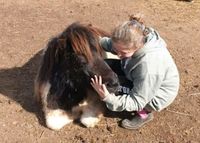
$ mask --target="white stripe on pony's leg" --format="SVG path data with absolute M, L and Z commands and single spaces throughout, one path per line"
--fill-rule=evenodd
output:
M 49 111 L 46 115 L 46 123 L 47 127 L 54 130 L 58 130 L 65 126 L 66 125 L 72 122 L 73 121 L 72 117 L 71 119 L 69 115 L 67 115 L 67 114 L 64 110 L 58 109 L 54 110 L 49 110 Z
M 46 123 L 47 127 L 53 130 L 58 130 L 65 126 L 67 124 L 71 123 L 73 120 L 64 110 L 60 109 L 53 110 L 48 108 L 47 98 L 51 85 L 48 81 L 47 83 L 46 83 L 42 85 L 43 87 L 41 98 L 42 99 L 43 109 L 45 115 Z

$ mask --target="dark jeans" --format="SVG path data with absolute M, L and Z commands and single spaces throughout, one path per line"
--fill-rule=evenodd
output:
M 132 81 L 128 80 L 125 75 L 121 68 L 121 60 L 115 59 L 105 59 L 105 60 L 107 63 L 111 68 L 118 76 L 120 84 L 120 87 L 118 93 L 120 95 L 124 94 L 128 94 L 133 87 L 133 85 Z

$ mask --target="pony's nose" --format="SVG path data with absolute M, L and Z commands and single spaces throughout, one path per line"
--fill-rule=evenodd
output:
M 109 88 L 118 88 L 119 87 L 119 83 L 118 78 L 114 78 L 110 79 L 110 81 L 106 82 L 105 85 Z

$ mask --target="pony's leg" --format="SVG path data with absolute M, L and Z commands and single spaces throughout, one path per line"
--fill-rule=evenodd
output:
M 82 115 L 81 116 L 80 121 L 84 126 L 89 127 L 93 127 L 99 123 L 101 119 L 101 118 L 103 115 L 104 109 L 105 111 L 105 106 L 104 106 L 102 101 L 100 101 L 98 97 L 93 93 L 92 95 L 90 94 L 86 100 L 86 103 L 82 111 Z
M 73 121 L 73 118 L 67 112 L 63 110 L 58 108 L 56 101 L 52 99 L 48 99 L 47 101 L 47 96 L 49 92 L 51 86 L 49 82 L 45 82 L 47 83 L 40 84 L 40 85 L 36 83 L 35 88 L 36 91 L 35 92 L 38 100 L 39 98 L 42 105 L 43 110 L 45 118 L 46 124 L 47 127 L 53 130 L 58 130 L 65 126 Z M 50 108 L 49 109 L 49 104 L 52 107 Z

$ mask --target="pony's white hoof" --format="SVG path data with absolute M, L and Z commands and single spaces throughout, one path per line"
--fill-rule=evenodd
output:
M 53 110 L 49 112 L 46 116 L 46 123 L 47 127 L 53 130 L 58 130 L 65 126 L 67 124 L 71 123 L 73 120 L 68 117 L 70 116 L 66 116 L 68 115 L 63 111 L 58 109 L 59 110 Z
M 84 126 L 88 128 L 91 127 L 95 127 L 98 123 L 100 120 L 99 118 L 95 117 L 82 117 L 80 120 L 80 121 Z

